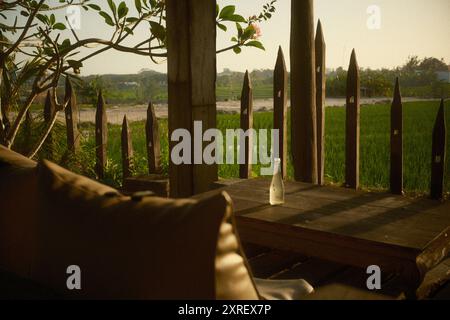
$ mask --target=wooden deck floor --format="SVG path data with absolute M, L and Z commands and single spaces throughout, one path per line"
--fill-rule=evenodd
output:
M 365 270 L 328 261 L 312 258 L 305 257 L 291 252 L 275 250 L 251 244 L 243 244 L 246 254 L 255 277 L 266 279 L 304 279 L 317 289 L 329 285 L 339 284 L 367 292 L 366 281 L 368 277 Z M 437 267 L 429 272 L 418 292 L 419 299 L 439 299 L 450 300 L 450 258 L 445 260 Z M 382 274 L 382 289 L 376 292 L 376 293 L 392 299 L 405 299 L 404 291 L 405 289 L 397 275 L 391 274 Z M 332 298 L 339 299 L 342 298 L 338 295 Z

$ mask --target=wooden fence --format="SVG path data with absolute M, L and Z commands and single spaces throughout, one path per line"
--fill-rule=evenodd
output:
M 360 79 L 356 53 L 353 49 L 350 59 L 347 78 L 345 145 L 345 187 L 359 189 L 360 149 Z M 326 47 L 320 20 L 317 28 L 314 47 L 315 53 L 315 93 L 316 133 L 315 146 L 308 149 L 315 155 L 301 155 L 305 159 L 314 159 L 315 163 L 307 165 L 315 168 L 319 185 L 324 185 L 325 149 L 325 85 L 326 81 L 325 66 Z M 287 123 L 288 105 L 288 76 L 283 51 L 280 46 L 274 70 L 273 99 L 273 128 L 279 130 L 279 141 L 282 174 L 286 179 L 288 156 L 288 127 Z M 391 110 L 390 155 L 390 191 L 395 194 L 403 194 L 403 109 L 399 79 L 396 79 Z M 442 199 L 444 191 L 444 179 L 446 152 L 446 132 L 444 108 L 444 100 L 442 100 L 433 131 L 432 147 L 431 186 L 430 194 L 433 199 Z M 108 133 L 106 107 L 102 92 L 99 92 L 98 97 L 95 121 L 96 162 L 95 171 L 100 180 L 104 178 L 107 161 L 107 145 Z M 149 174 L 161 174 L 161 158 L 159 125 L 151 102 L 148 107 L 145 131 Z M 66 81 L 66 97 L 70 97 L 69 104 L 65 112 L 68 148 L 72 152 L 78 152 L 80 143 L 80 134 L 78 128 L 78 110 L 75 93 L 70 81 Z M 253 90 L 249 72 L 245 72 L 241 97 L 240 127 L 245 131 L 253 128 Z M 122 126 L 122 163 L 124 180 L 133 176 L 133 153 L 131 133 L 128 121 L 125 115 Z M 245 143 L 245 161 L 240 165 L 239 174 L 240 179 L 252 178 L 252 137 L 247 137 Z M 293 123 L 291 129 L 293 137 L 291 147 L 294 169 L 300 168 L 299 159 L 294 156 L 299 143 L 304 143 L 308 139 L 294 140 L 295 129 L 299 123 Z M 44 121 L 49 121 L 55 111 L 48 92 L 44 110 Z M 314 180 L 314 174 L 298 180 L 305 181 Z M 45 144 L 54 143 L 50 134 Z M 303 117 L 297 111 L 292 113 L 293 117 Z
M 347 78 L 345 145 L 345 186 L 349 188 L 358 189 L 360 180 L 359 176 L 360 164 L 360 80 L 358 64 L 355 50 L 353 50 L 350 59 Z M 324 119 L 325 111 L 325 44 L 321 25 L 319 20 L 316 38 L 316 94 L 317 128 L 317 146 L 313 150 L 317 151 L 316 162 L 318 184 L 324 184 L 325 151 L 325 123 Z M 390 168 L 390 189 L 393 194 L 403 194 L 403 110 L 399 79 L 396 79 L 391 110 Z M 280 47 L 274 72 L 274 129 L 280 129 L 280 157 L 284 175 L 286 171 L 288 157 L 287 148 L 287 98 L 288 84 L 283 52 Z M 432 147 L 431 190 L 430 194 L 433 199 L 442 199 L 444 191 L 444 170 L 446 155 L 446 132 L 444 108 L 444 100 L 442 100 L 436 121 L 433 133 Z M 248 71 L 245 75 L 241 100 L 241 128 L 246 130 L 252 127 L 253 119 L 249 118 L 252 102 L 248 100 L 251 95 L 251 81 Z M 251 161 L 246 157 L 246 162 L 241 164 L 240 177 L 247 178 L 251 176 Z M 251 154 L 251 146 L 246 145 L 246 154 Z M 294 157 L 295 143 L 290 146 Z M 293 157 L 294 167 L 298 160 Z M 291 129 L 294 135 L 294 123 Z

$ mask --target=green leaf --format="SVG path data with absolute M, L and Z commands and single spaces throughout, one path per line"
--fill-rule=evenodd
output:
M 239 47 L 234 47 L 233 50 L 236 54 L 240 54 L 242 51 L 243 50 Z
M 117 10 L 116 7 L 116 6 L 113 0 L 107 0 L 109 6 L 114 15 L 115 15 Z
M 121 19 L 126 16 L 129 10 L 124 1 L 123 1 L 119 4 L 118 11 L 118 15 L 119 19 Z
M 226 19 L 234 14 L 235 10 L 235 6 L 233 5 L 229 5 L 231 6 L 227 6 L 222 9 L 219 15 L 219 19 Z
M 218 4 L 216 4 L 216 19 L 219 15 L 220 8 Z
M 217 24 L 220 29 L 226 32 L 227 31 L 227 27 L 223 24 L 219 23 Z
M 53 28 L 59 30 L 65 30 L 66 28 L 65 24 L 61 23 L 57 23 L 53 25 Z
M 61 51 L 62 50 L 70 46 L 71 44 L 70 39 L 65 39 L 60 46 Z
M 248 21 L 245 18 L 240 15 L 232 15 L 227 18 L 223 20 L 235 22 L 245 23 Z
M 74 60 L 67 60 L 67 62 L 72 69 L 73 69 L 75 74 L 79 74 L 80 73 L 80 69 L 83 65 L 80 61 Z
M 139 19 L 135 17 L 128 17 L 126 20 L 126 22 L 130 23 L 134 23 L 138 21 Z
M 141 0 L 135 0 L 135 6 L 138 12 L 141 13 L 142 11 L 142 7 Z
M 236 23 L 236 27 L 238 32 L 238 38 L 241 38 L 243 33 L 243 29 L 241 25 L 238 23 Z
M 68 63 L 70 67 L 75 68 L 81 68 L 83 66 L 82 62 L 75 60 L 67 60 L 67 64 Z
M 37 13 L 36 18 L 43 23 L 48 24 L 49 24 L 49 21 L 47 16 L 42 14 L 38 14 Z
M 254 47 L 258 48 L 262 50 L 265 50 L 265 48 L 261 42 L 257 41 L 250 41 L 245 44 L 245 46 Z
M 100 6 L 99 6 L 95 4 L 88 4 L 87 6 L 94 10 L 99 11 L 101 10 Z
M 50 23 L 51 25 L 55 24 L 56 19 L 54 14 L 51 14 L 50 17 Z
M 99 14 L 104 18 L 106 23 L 111 26 L 115 26 L 115 25 L 110 15 L 109 15 L 105 12 L 104 11 L 100 11 Z
M 165 41 L 166 36 L 166 32 L 165 28 L 161 25 L 153 21 L 150 21 L 151 31 L 152 34 L 158 39 L 163 42 Z
M 245 41 L 253 37 L 253 36 L 256 32 L 254 28 L 252 26 L 248 26 L 250 27 L 247 27 L 243 33 L 241 38 Z
M 134 35 L 133 31 L 128 27 L 126 27 L 124 28 L 125 32 L 127 32 L 129 34 Z

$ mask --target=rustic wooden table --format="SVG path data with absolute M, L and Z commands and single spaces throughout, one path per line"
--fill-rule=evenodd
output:
M 414 199 L 383 193 L 370 193 L 340 188 L 315 186 L 307 184 L 290 182 L 286 183 L 286 203 L 281 206 L 270 206 L 269 201 L 269 189 L 270 181 L 265 179 L 251 179 L 253 180 L 225 181 L 217 183 L 218 187 L 228 192 L 233 200 L 239 234 L 243 242 L 251 243 L 282 250 L 288 250 L 312 257 L 364 268 L 373 265 L 379 265 L 383 272 L 397 273 L 401 276 L 412 295 L 423 280 L 426 273 L 441 262 L 448 255 L 450 248 L 450 203 L 443 203 L 423 198 Z

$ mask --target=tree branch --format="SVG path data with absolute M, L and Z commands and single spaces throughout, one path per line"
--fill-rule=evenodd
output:
M 31 27 L 32 24 L 35 17 L 39 10 L 42 6 L 45 0 L 41 0 L 38 5 L 34 8 L 32 12 L 28 18 L 27 22 L 21 34 L 16 42 L 6 51 L 4 55 L 8 56 L 13 52 L 14 52 L 19 45 L 25 37 Z

